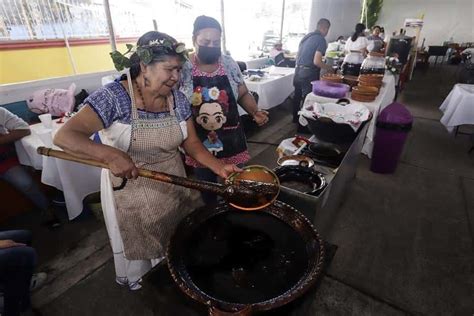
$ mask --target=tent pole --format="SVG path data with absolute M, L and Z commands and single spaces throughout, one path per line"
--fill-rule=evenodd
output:
M 116 51 L 117 49 L 115 38 L 115 35 L 112 20 L 109 2 L 109 0 L 104 0 L 104 7 L 106 15 L 107 22 L 109 33 L 110 44 L 112 49 L 112 51 Z
M 73 70 L 73 74 L 76 75 L 77 73 L 77 69 L 70 46 L 69 42 L 68 37 L 65 30 L 64 31 L 64 26 L 65 22 L 62 18 L 61 10 L 58 5 L 57 2 L 54 2 L 57 12 L 58 10 L 58 15 L 60 19 L 60 24 L 62 32 L 64 37 L 64 41 L 66 46 L 66 48 L 71 66 Z
M 281 18 L 280 35 L 280 43 L 282 42 L 283 32 L 284 19 L 285 13 L 285 2 L 287 1 L 283 0 L 282 1 L 282 11 Z
M 224 0 L 222 0 L 220 1 L 221 7 L 221 15 L 222 33 L 222 45 L 224 54 L 227 54 L 226 41 L 225 23 L 225 19 Z

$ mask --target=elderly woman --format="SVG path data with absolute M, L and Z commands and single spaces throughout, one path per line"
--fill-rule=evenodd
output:
M 193 41 L 196 53 L 191 55 L 189 60 L 183 66 L 182 76 L 180 89 L 192 103 L 193 117 L 196 123 L 197 135 L 206 148 L 223 163 L 232 163 L 241 166 L 249 160 L 245 135 L 238 111 L 238 104 L 244 108 L 258 125 L 262 125 L 268 122 L 268 113 L 259 109 L 252 95 L 248 91 L 237 63 L 229 56 L 221 54 L 221 25 L 213 18 L 199 15 L 194 22 Z M 218 177 L 204 165 L 187 153 L 186 164 L 195 168 L 197 179 L 216 182 Z M 216 201 L 216 196 L 211 194 L 203 193 L 203 198 L 206 203 L 212 203 Z
M 171 235 L 180 220 L 191 211 L 188 189 L 144 178 L 137 178 L 139 167 L 185 177 L 184 166 L 177 147 L 182 147 L 190 157 L 223 178 L 240 169 L 233 165 L 225 164 L 214 157 L 204 148 L 195 131 L 189 103 L 184 95 L 173 88 L 177 84 L 185 56 L 184 46 L 168 35 L 153 31 L 145 34 L 138 39 L 136 50 L 129 59 L 117 52 L 111 54 L 118 69 L 130 66 L 129 74 L 97 90 L 85 100 L 85 107 L 58 131 L 54 143 L 75 156 L 94 159 L 106 163 L 111 170 L 102 170 L 101 195 L 104 216 L 114 255 L 117 283 L 128 286 L 132 291 L 140 288 L 140 278 L 163 258 Z M 103 144 L 94 143 L 89 137 L 97 131 L 102 131 Z

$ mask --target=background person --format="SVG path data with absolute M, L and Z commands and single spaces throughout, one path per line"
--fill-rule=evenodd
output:
M 254 98 L 249 92 L 246 86 L 240 70 L 237 64 L 230 56 L 221 54 L 221 36 L 222 30 L 218 21 L 211 17 L 205 16 L 198 16 L 194 22 L 193 37 L 193 42 L 195 50 L 183 67 L 180 85 L 180 89 L 186 96 L 192 105 L 193 118 L 195 122 L 197 135 L 201 143 L 223 163 L 232 163 L 242 167 L 250 158 L 247 147 L 245 134 L 238 110 L 238 104 L 248 113 L 259 126 L 267 123 L 269 119 L 267 111 L 259 110 Z M 218 180 L 215 172 L 211 170 L 187 153 L 186 158 L 186 164 L 195 168 L 196 177 L 201 180 L 214 182 Z M 204 192 L 202 196 L 205 203 L 214 203 L 218 200 L 216 195 Z
M 293 103 L 293 122 L 298 122 L 298 114 L 297 114 L 301 107 L 301 103 L 308 93 L 312 91 L 311 81 L 319 80 L 321 69 L 332 71 L 332 67 L 323 62 L 323 57 L 327 48 L 327 43 L 325 39 L 330 27 L 330 20 L 323 18 L 318 21 L 316 30 L 304 36 L 302 40 L 300 41 L 296 60 L 296 66 L 294 79 L 293 83 L 295 88 Z
M 0 231 L 0 283 L 3 287 L 4 309 L 2 315 L 7 316 L 18 316 L 21 312 L 31 311 L 30 291 L 39 287 L 43 284 L 47 277 L 46 273 L 33 274 L 37 261 L 37 256 L 36 252 L 31 246 L 31 232 L 24 230 Z
M 364 33 L 365 29 L 365 25 L 361 23 L 357 23 L 355 27 L 355 31 L 352 36 L 347 39 L 344 50 L 347 54 L 351 52 L 357 51 L 365 55 L 367 54 L 367 48 L 369 44 L 369 40 L 365 37 Z
M 33 203 L 42 213 L 44 218 L 44 224 L 51 228 L 55 228 L 60 226 L 60 222 L 55 213 L 48 199 L 35 182 L 30 174 L 20 164 L 17 157 L 14 142 L 30 134 L 29 126 L 26 122 L 3 107 L 0 107 L 0 179 L 5 181 L 14 187 Z
M 381 27 L 377 25 L 372 28 L 372 33 L 371 35 L 367 37 L 369 44 L 367 48 L 369 52 L 375 52 L 379 53 L 384 52 L 385 48 L 385 43 L 382 37 L 380 37 L 381 31 Z

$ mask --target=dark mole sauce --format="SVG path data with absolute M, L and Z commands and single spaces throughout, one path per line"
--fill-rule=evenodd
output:
M 189 237 L 184 262 L 186 269 L 194 283 L 198 288 L 213 298 L 233 303 L 254 303 L 264 301 L 278 296 L 290 289 L 303 277 L 308 265 L 308 256 L 304 240 L 292 227 L 272 215 L 261 212 L 240 212 L 232 211 L 219 214 L 209 219 L 198 227 Z

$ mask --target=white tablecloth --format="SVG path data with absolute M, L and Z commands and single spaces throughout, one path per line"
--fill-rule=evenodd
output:
M 52 129 L 45 129 L 41 123 L 30 126 L 31 131 L 31 135 L 25 137 L 15 143 L 18 157 L 21 164 L 31 166 L 38 170 L 42 170 L 42 176 L 41 181 L 45 184 L 52 186 L 62 191 L 64 194 L 69 219 L 73 219 L 81 213 L 83 208 L 83 198 L 92 193 L 100 191 L 100 177 L 101 169 L 99 168 L 59 159 L 38 155 L 35 149 L 40 146 L 50 147 L 60 150 L 57 146 L 52 146 L 52 139 L 57 130 L 63 125 L 53 121 Z
M 267 56 L 268 57 L 264 57 L 258 58 L 248 61 L 245 62 L 247 69 L 259 69 L 264 67 L 269 64 L 269 59 L 271 59 Z
M 375 135 L 375 125 L 378 114 L 379 115 L 380 111 L 393 102 L 395 95 L 395 79 L 392 74 L 386 73 L 383 80 L 383 85 L 377 98 L 372 102 L 361 102 L 355 101 L 351 99 L 351 103 L 365 105 L 371 112 L 373 116 L 367 131 L 367 133 L 362 150 L 362 152 L 370 158 L 371 158 L 373 147 L 373 143 Z M 311 93 L 307 95 L 304 104 L 305 107 L 308 103 L 315 102 L 334 102 L 334 99 L 326 98 L 314 95 L 315 94 Z
M 440 120 L 442 124 L 446 126 L 447 130 L 451 133 L 456 126 L 467 124 L 474 124 L 474 85 L 466 84 L 456 84 L 448 96 L 440 107 L 440 110 L 445 113 Z
M 266 74 L 260 81 L 251 81 L 246 78 L 245 82 L 249 90 L 257 93 L 259 97 L 258 104 L 259 109 L 268 109 L 274 107 L 283 103 L 290 94 L 294 91 L 293 80 L 295 68 L 278 67 L 272 66 L 261 70 Z

